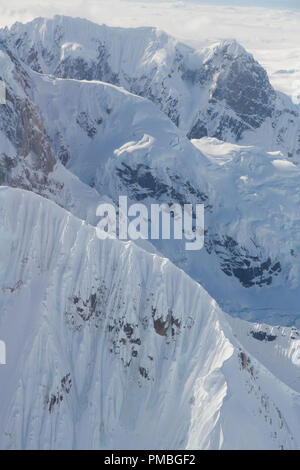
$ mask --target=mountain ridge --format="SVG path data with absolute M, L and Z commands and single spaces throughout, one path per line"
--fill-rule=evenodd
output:
M 0 380 L 7 385 L 0 388 L 0 447 L 7 449 L 72 449 L 76 448 L 107 449 L 157 448 L 162 449 L 298 448 L 300 396 L 266 369 L 236 339 L 227 318 L 201 286 L 167 260 L 150 254 L 131 243 L 114 240 L 99 241 L 95 230 L 52 202 L 24 190 L 0 187 L 0 210 L 2 215 L 0 229 L 1 246 L 0 268 L 5 274 L 0 291 L 2 336 L 6 337 L 8 365 L 0 368 Z M 279 338 L 270 343 L 273 355 L 276 350 Z M 239 332 L 248 333 L 243 324 L 239 323 Z M 11 249 L 15 252 L 14 263 L 10 263 Z M 297 347 L 300 341 L 288 340 L 293 344 Z M 257 339 L 249 337 L 254 347 Z M 299 334 L 294 328 L 292 336 Z M 13 337 L 11 328 L 15 324 Z M 18 367 L 13 363 L 18 359 Z
M 197 51 L 162 32 L 153 28 L 115 28 L 95 24 L 83 19 L 57 16 L 52 19 L 40 18 L 24 25 L 18 23 L 9 29 L 1 30 L 0 37 L 12 51 L 36 71 L 51 74 L 60 78 L 95 79 L 122 86 L 135 94 L 146 97 L 152 101 L 181 129 L 191 138 L 198 138 L 208 136 L 235 143 L 248 144 L 258 143 L 266 151 L 280 150 L 295 162 L 299 160 L 300 123 L 299 116 L 299 108 L 287 97 L 273 89 L 265 71 L 244 48 L 234 40 L 225 40 L 212 47 Z

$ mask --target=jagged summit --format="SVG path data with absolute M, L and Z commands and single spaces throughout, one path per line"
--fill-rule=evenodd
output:
M 219 41 L 219 42 L 213 44 L 208 48 L 207 49 L 212 51 L 213 55 L 218 53 L 224 57 L 232 58 L 236 59 L 240 57 L 241 56 L 248 56 L 253 57 L 236 39 L 232 38 L 227 38 L 229 39 L 224 39 Z

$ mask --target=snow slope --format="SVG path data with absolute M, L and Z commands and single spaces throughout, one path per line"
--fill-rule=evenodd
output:
M 299 116 L 299 107 L 293 104 L 290 98 L 273 90 L 266 72 L 243 47 L 233 40 L 226 40 L 200 51 L 194 50 L 155 28 L 138 28 L 134 29 L 114 28 L 95 24 L 84 19 L 56 16 L 52 19 L 38 18 L 26 24 L 17 23 L 9 29 L 0 30 L 0 38 L 14 55 L 29 65 L 33 70 L 54 75 L 58 77 L 104 81 L 123 87 L 132 92 L 150 99 L 181 129 L 191 138 L 212 137 L 235 143 L 258 145 L 266 151 L 282 151 L 285 156 L 299 162 L 300 121 Z
M 299 428 L 300 398 L 298 388 L 288 384 L 295 370 L 280 379 L 281 363 L 272 372 L 243 346 L 240 337 L 246 336 L 247 325 L 235 319 L 234 331 L 228 319 L 205 290 L 167 260 L 139 249 L 133 243 L 114 240 L 98 241 L 95 229 L 46 199 L 23 190 L 0 187 L 0 306 L 0 337 L 7 341 L 7 366 L 0 367 L 0 449 L 55 449 L 70 448 L 108 449 L 155 448 L 160 449 L 299 448 Z M 299 354 L 299 340 L 293 342 L 295 354 Z M 291 357 L 291 368 L 296 366 Z

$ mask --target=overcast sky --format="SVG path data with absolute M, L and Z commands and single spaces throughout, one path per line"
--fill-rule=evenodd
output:
M 10 25 L 17 21 L 28 21 L 38 16 L 50 17 L 56 14 L 85 17 L 95 22 L 116 26 L 132 27 L 141 26 L 154 26 L 166 31 L 189 45 L 198 48 L 208 45 L 225 38 L 236 38 L 266 68 L 274 87 L 291 95 L 296 86 L 299 90 L 300 76 L 300 0 L 214 0 L 210 1 L 200 0 L 53 0 L 0 0 L 0 26 Z M 290 10 L 293 6 L 296 10 Z
M 194 3 L 211 4 L 220 5 L 243 6 L 251 6 L 260 7 L 277 8 L 284 9 L 288 8 L 293 9 L 300 9 L 300 0 L 187 0 Z
M 186 0 L 186 1 L 194 3 L 210 5 L 235 6 L 246 6 L 263 7 L 281 9 L 300 9 L 300 0 Z M 162 1 L 175 2 L 178 0 L 128 0 L 131 1 L 149 2 Z

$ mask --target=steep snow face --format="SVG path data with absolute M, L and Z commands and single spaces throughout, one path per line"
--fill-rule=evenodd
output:
M 151 103 L 120 88 L 106 83 L 59 79 L 34 73 L 32 74 L 34 99 L 38 104 L 46 129 L 56 153 L 67 168 L 78 176 L 86 183 L 94 187 L 101 193 L 116 196 L 123 178 L 123 184 L 134 197 L 141 200 L 152 195 L 155 200 L 165 189 L 159 185 L 159 179 L 167 180 L 171 190 L 180 192 L 182 198 L 189 196 L 188 184 L 181 188 L 184 178 L 193 178 L 185 183 L 202 188 L 204 201 L 206 199 L 207 185 L 205 181 L 205 169 L 206 159 L 172 123 L 172 122 Z M 144 180 L 145 187 L 139 188 L 139 178 L 130 180 L 130 166 L 135 167 L 139 164 L 151 168 L 153 178 L 157 178 L 157 183 Z M 116 172 L 117 165 L 120 182 L 111 176 Z M 174 173 L 180 173 L 180 182 L 174 181 Z M 185 159 L 189 160 L 187 165 Z
M 125 243 L 115 240 L 99 241 L 93 228 L 47 200 L 26 191 L 2 187 L 0 191 L 0 337 L 7 342 L 7 366 L 0 366 L 0 447 L 7 449 L 49 449 L 76 448 L 103 449 L 126 448 L 190 449 L 249 448 L 290 449 L 299 448 L 300 398 L 297 388 L 287 386 L 292 376 L 278 378 L 280 368 L 270 371 L 236 339 L 227 318 L 203 289 L 167 260 L 143 251 L 130 242 Z M 235 328 L 241 336 L 246 334 L 248 326 L 236 321 Z M 299 342 L 293 341 L 295 355 L 299 350 Z
M 204 286 L 225 310 L 248 319 L 285 324 L 294 323 L 299 316 L 299 237 L 295 236 L 299 231 L 298 207 L 300 202 L 298 189 L 300 174 L 297 166 L 283 158 L 280 153 L 265 153 L 254 147 L 243 147 L 208 138 L 190 142 L 152 103 L 106 83 L 56 79 L 32 73 L 34 99 L 38 104 L 48 134 L 57 154 L 63 159 L 68 169 L 100 194 L 108 196 L 117 204 L 119 195 L 127 195 L 132 202 L 140 201 L 147 205 L 158 202 L 175 203 L 203 203 L 205 207 L 205 249 L 193 253 L 185 251 L 185 241 L 151 241 L 157 249 Z
M 299 331 L 295 327 L 289 328 L 278 326 L 271 326 L 264 324 L 252 323 L 248 323 L 244 321 L 234 319 L 228 316 L 227 318 L 233 329 L 238 339 L 251 354 L 282 381 L 286 383 L 289 387 L 297 392 L 300 392 L 300 378 L 298 373 L 298 369 L 300 364 L 299 347 L 300 341 Z
M 191 138 L 199 138 L 209 136 L 227 141 L 258 144 L 267 151 L 281 150 L 285 155 L 298 161 L 300 153 L 299 143 L 300 139 L 299 108 L 293 104 L 289 98 L 274 91 L 264 69 L 235 41 L 227 40 L 202 51 L 196 51 L 184 45 L 162 32 L 152 28 L 123 29 L 97 25 L 82 19 L 57 16 L 52 19 L 39 18 L 27 24 L 16 23 L 10 30 L 5 29 L 0 32 L 0 37 L 17 56 L 37 72 L 52 74 L 58 77 L 92 80 L 100 80 L 121 86 L 134 93 L 146 97 L 154 102 L 181 129 Z

